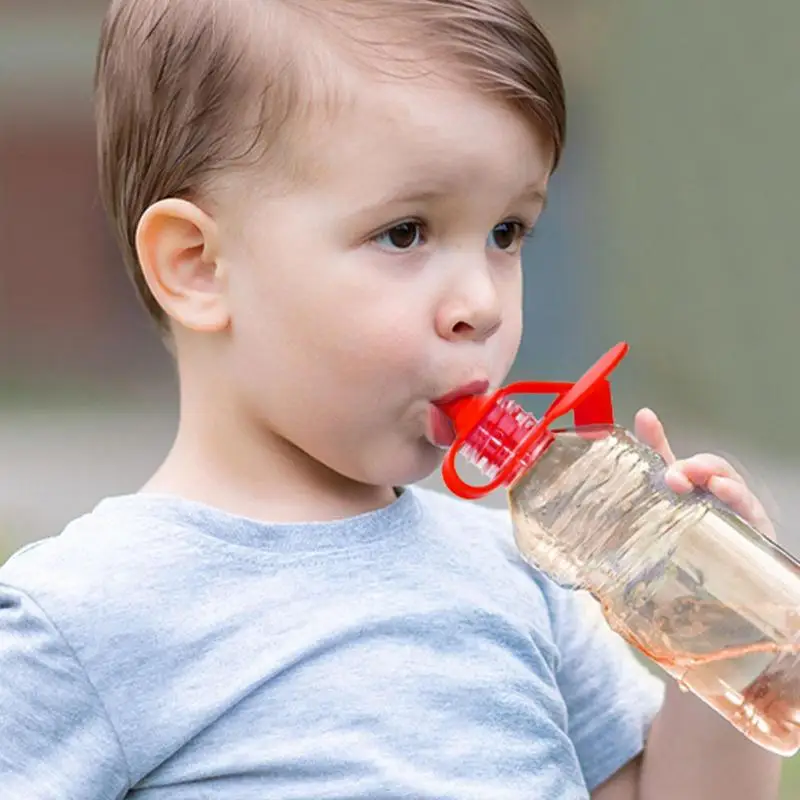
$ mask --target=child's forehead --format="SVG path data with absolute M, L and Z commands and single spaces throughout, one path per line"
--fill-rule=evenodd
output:
M 422 28 L 400 24 L 375 26 L 377 17 L 370 16 L 364 23 L 344 29 L 335 25 L 292 26 L 288 53 L 293 89 L 287 96 L 286 120 L 272 140 L 272 194 L 295 190 L 309 184 L 396 185 L 411 175 L 425 175 L 429 183 L 452 184 L 483 180 L 494 175 L 496 184 L 545 183 L 560 150 L 561 136 L 557 121 L 553 126 L 539 113 L 550 108 L 546 100 L 537 96 L 526 55 L 518 54 L 516 63 L 504 63 L 497 42 L 486 42 L 479 60 L 468 60 L 476 48 L 462 40 L 457 48 L 447 46 L 433 33 L 413 37 L 409 34 Z M 265 120 L 280 120 L 267 103 L 263 108 Z M 270 70 L 264 70 L 259 78 L 271 86 Z
M 409 78 L 375 74 L 366 77 L 353 95 L 353 100 L 326 126 L 324 137 L 315 137 L 314 158 L 317 178 L 351 176 L 353 181 L 360 179 L 408 186 L 411 194 L 420 183 L 445 192 L 448 186 L 485 178 L 488 174 L 513 184 L 523 181 L 526 185 L 546 182 L 552 151 L 535 126 L 523 113 L 460 82 L 442 77 Z

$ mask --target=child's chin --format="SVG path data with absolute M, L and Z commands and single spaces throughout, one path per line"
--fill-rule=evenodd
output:
M 359 478 L 361 482 L 374 486 L 397 487 L 415 484 L 425 480 L 432 475 L 440 468 L 444 453 L 440 449 L 433 446 L 423 438 L 418 444 L 404 447 L 400 450 L 395 450 L 393 457 L 376 459 L 369 464 Z
M 404 463 L 395 463 L 390 471 L 394 473 L 390 484 L 396 486 L 415 484 L 426 480 L 440 469 L 445 453 L 442 449 L 430 443 L 426 438 L 421 438 L 417 447 L 407 459 L 403 459 Z

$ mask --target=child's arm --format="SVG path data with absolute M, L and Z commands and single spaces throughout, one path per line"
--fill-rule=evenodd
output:
M 0 798 L 81 798 L 85 800 L 113 800 L 125 796 L 129 788 L 127 767 L 119 741 L 101 703 L 76 654 L 44 612 L 27 594 L 0 582 Z
M 654 722 L 641 764 L 639 780 L 639 794 L 632 796 L 639 800 L 671 800 L 678 797 L 682 800 L 701 800 L 717 797 L 727 800 L 773 800 L 778 797 L 781 767 L 781 759 L 749 741 L 719 715 L 695 697 L 681 692 L 675 683 L 668 687 L 664 706 Z M 615 795 L 609 795 L 608 800 L 614 800 Z
M 593 800 L 705 800 L 718 797 L 727 800 L 772 800 L 778 796 L 782 760 L 750 742 L 720 716 L 695 697 L 682 693 L 673 682 L 667 688 L 664 705 L 654 721 L 643 756 L 619 772 L 592 794 Z M 701 455 L 678 463 L 670 448 L 661 424 L 652 412 L 644 411 L 637 418 L 637 436 L 658 451 L 672 466 L 667 480 L 676 491 L 687 491 L 696 486 L 707 488 L 766 535 L 773 537 L 772 526 L 763 508 L 742 479 L 727 462 L 715 456 Z
M 673 684 L 668 686 L 664 704 L 652 726 L 644 754 L 630 763 L 592 793 L 592 800 L 705 800 L 718 797 L 727 800 L 775 800 L 779 792 L 781 759 L 750 742 L 715 712 L 696 698 L 682 692 Z

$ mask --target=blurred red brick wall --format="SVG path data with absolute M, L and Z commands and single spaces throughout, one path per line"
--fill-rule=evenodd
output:
M 55 372 L 104 374 L 127 372 L 138 361 L 146 366 L 163 362 L 163 350 L 150 324 L 140 309 L 111 236 L 98 198 L 91 99 L 92 69 L 97 32 L 107 0 L 69 0 L 69 12 L 63 0 L 0 0 L 0 33 L 5 20 L 16 39 L 9 40 L 11 66 L 19 60 L 19 68 L 6 74 L 0 84 L 0 369 L 3 375 L 48 375 Z
M 5 223 L 4 239 L 6 252 L 12 253 L 14 260 L 3 271 L 4 291 L 10 308 L 3 324 L 13 330 L 28 327 L 46 337 L 68 330 L 75 335 L 101 328 L 111 300 L 103 286 L 101 265 L 105 258 L 102 224 L 97 203 L 91 132 L 83 128 L 50 127 L 11 131 L 0 138 L 0 181 L 3 187 L 1 215 Z
M 160 355 L 153 345 L 154 336 L 138 306 L 109 233 L 98 196 L 94 154 L 94 133 L 90 126 L 67 122 L 60 124 L 29 125 L 0 133 L 0 216 L 3 265 L 0 274 L 0 343 L 0 367 L 23 373 L 45 370 L 78 369 L 88 371 L 123 369 L 127 358 L 156 358 Z

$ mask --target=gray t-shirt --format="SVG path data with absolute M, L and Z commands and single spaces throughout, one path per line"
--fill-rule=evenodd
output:
M 172 497 L 137 495 L 108 499 L 56 537 L 24 548 L 0 569 L 0 794 L 3 800 L 202 800 L 208 798 L 291 800 L 422 798 L 469 800 L 578 800 L 637 755 L 662 698 L 663 686 L 640 666 L 585 595 L 561 589 L 519 561 L 507 514 L 415 489 L 405 491 L 390 507 L 352 519 L 323 524 L 277 525 L 260 523 Z

